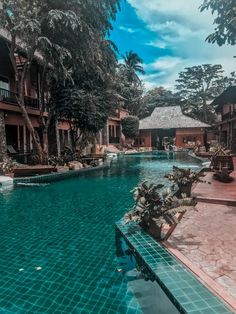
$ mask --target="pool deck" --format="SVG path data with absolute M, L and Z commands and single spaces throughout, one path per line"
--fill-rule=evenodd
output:
M 205 179 L 207 181 L 211 183 L 211 184 L 200 183 L 198 184 L 193 188 L 192 195 L 196 197 L 198 201 L 203 202 L 228 205 L 235 206 L 236 206 L 236 158 L 234 158 L 234 165 L 235 171 L 230 175 L 235 179 L 230 183 L 225 183 L 217 181 L 213 179 L 213 173 L 211 172 L 207 173 Z
M 198 199 L 197 211 L 186 214 L 168 241 L 167 246 L 171 252 L 193 271 L 212 290 L 228 303 L 236 311 L 236 231 L 236 172 L 232 173 L 234 180 L 232 183 L 223 183 L 216 181 L 212 178 L 212 173 L 206 174 L 206 180 L 211 181 L 210 185 L 201 183 L 197 184 L 192 193 Z

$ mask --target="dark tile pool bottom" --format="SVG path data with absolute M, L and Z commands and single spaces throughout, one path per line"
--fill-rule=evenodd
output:
M 160 285 L 181 313 L 196 314 L 233 314 L 233 312 L 225 306 L 223 302 L 214 295 L 189 271 L 179 262 L 164 248 L 138 226 L 134 224 L 124 224 L 122 220 L 117 223 L 117 227 L 133 250 L 137 254 L 142 258 L 145 264 L 153 274 Z

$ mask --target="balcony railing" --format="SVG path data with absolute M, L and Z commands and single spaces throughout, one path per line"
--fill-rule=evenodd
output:
M 109 137 L 109 143 L 112 144 L 119 144 L 120 142 L 120 137 Z
M 235 109 L 232 111 L 222 115 L 222 121 L 228 120 L 233 118 L 236 117 L 236 109 Z
M 0 101 L 8 104 L 17 105 L 17 97 L 16 99 L 17 94 L 14 92 L 4 89 L 0 88 Z M 24 98 L 26 107 L 39 110 L 39 108 L 40 108 L 38 99 L 33 98 L 26 96 Z

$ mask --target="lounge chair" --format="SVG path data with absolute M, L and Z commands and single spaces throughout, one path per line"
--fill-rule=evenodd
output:
M 7 145 L 7 149 L 8 153 L 12 156 L 19 154 L 18 153 L 14 148 L 12 145 Z
M 233 155 L 216 155 L 211 157 L 211 167 L 214 172 L 215 172 L 214 177 L 216 179 L 223 182 L 230 182 L 234 179 L 231 177 L 230 178 L 230 173 L 234 171 Z

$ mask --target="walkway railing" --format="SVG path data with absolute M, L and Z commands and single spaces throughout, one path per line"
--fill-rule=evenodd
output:
M 0 88 L 0 101 L 6 103 L 14 105 L 17 105 L 17 97 L 16 99 L 17 93 L 4 89 Z M 38 99 L 36 99 L 31 97 L 25 96 L 25 106 L 29 108 L 37 109 L 38 110 L 40 106 L 39 107 L 39 103 Z

